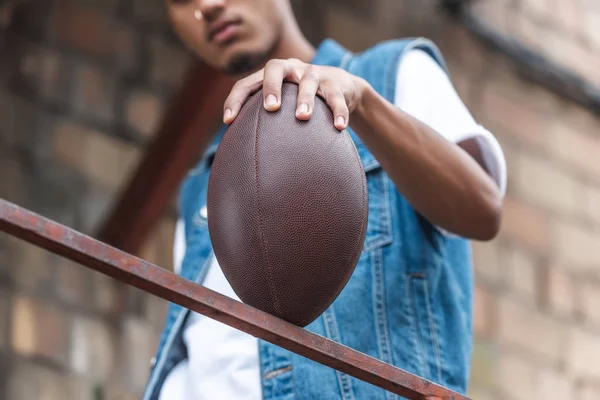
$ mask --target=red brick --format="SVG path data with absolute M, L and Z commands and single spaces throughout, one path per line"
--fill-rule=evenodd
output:
M 577 288 L 581 302 L 582 310 L 587 320 L 596 326 L 600 326 L 600 286 L 589 280 L 583 280 Z
M 554 239 L 555 261 L 567 266 L 572 270 L 585 272 L 596 273 L 600 264 L 600 246 L 597 245 L 600 243 L 600 234 L 596 232 L 571 223 L 557 222 L 554 228 Z
M 56 34 L 62 42 L 82 52 L 97 56 L 110 61 L 115 64 L 122 65 L 127 68 L 131 68 L 134 64 L 137 53 L 135 46 L 135 39 L 132 28 L 113 19 L 108 14 L 80 5 L 64 1 L 56 3 L 53 22 Z
M 535 208 L 529 205 L 507 197 L 504 202 L 503 220 L 501 230 L 501 235 L 510 238 L 527 246 L 536 251 L 543 253 L 547 251 L 550 243 L 549 226 L 547 216 Z
M 45 48 L 24 42 L 19 42 L 21 53 L 18 59 L 18 76 L 27 90 L 37 94 L 44 100 L 65 103 L 68 101 L 69 87 L 69 72 L 65 60 L 58 52 Z
M 55 153 L 62 162 L 77 169 L 90 178 L 99 185 L 111 189 L 117 189 L 127 178 L 132 168 L 136 165 L 140 155 L 140 149 L 96 131 L 90 130 L 80 125 L 67 121 L 56 124 L 53 139 L 53 148 Z
M 600 385 L 596 385 L 588 383 L 584 383 L 577 388 L 575 392 L 575 398 L 578 400 L 595 400 L 600 399 Z
M 380 36 L 376 29 L 372 29 L 372 24 L 359 16 L 353 14 L 351 8 L 328 7 L 326 14 L 326 21 L 325 25 L 327 32 L 327 36 L 339 41 L 350 50 L 355 51 L 362 51 L 377 42 Z
M 8 400 L 26 400 L 33 399 L 54 400 L 79 399 L 81 398 L 72 396 L 76 393 L 71 392 L 68 382 L 68 377 L 56 370 L 42 365 L 37 365 L 31 362 L 23 361 L 18 360 L 11 369 L 10 377 L 7 383 L 7 390 Z
M 537 206 L 566 215 L 578 214 L 583 207 L 583 199 L 585 188 L 578 178 L 551 162 L 542 158 L 524 153 L 520 153 L 515 166 L 516 174 L 512 177 L 517 194 L 526 201 Z
M 164 105 L 159 97 L 151 93 L 145 92 L 134 92 L 130 97 L 127 106 L 127 121 L 128 125 L 138 132 L 147 137 L 151 136 L 158 129 L 158 125 L 162 117 Z
M 548 119 L 544 113 L 531 107 L 526 103 L 522 101 L 518 93 L 509 93 L 498 85 L 494 84 L 490 85 L 486 85 L 483 90 L 483 121 L 484 125 L 489 126 L 496 134 L 507 134 L 520 141 L 529 145 L 542 146 L 547 139 L 546 134 L 546 130 Z
M 506 395 L 499 397 L 503 399 L 526 400 L 530 400 L 535 398 L 536 389 L 535 385 L 537 365 L 531 363 L 524 355 L 507 351 L 502 351 L 498 366 L 498 374 L 496 384 L 497 390 Z
M 577 295 L 577 289 L 574 278 L 572 277 L 570 273 L 557 266 L 553 266 L 548 269 L 548 290 L 547 288 L 548 303 L 553 312 L 562 315 L 571 316 L 576 310 L 578 306 Z
M 472 4 L 471 9 L 474 14 L 484 22 L 491 29 L 505 36 L 509 33 L 511 21 L 509 19 L 509 7 L 513 8 L 508 2 L 495 0 L 497 1 L 479 1 Z
M 102 122 L 109 123 L 113 122 L 115 110 L 116 83 L 114 78 L 94 66 L 82 63 L 77 66 L 75 74 L 75 93 L 73 97 L 73 106 L 76 111 L 87 117 L 93 118 Z
M 111 377 L 117 361 L 121 362 L 122 358 L 117 358 L 115 334 L 109 328 L 106 324 L 99 320 L 95 320 L 81 316 L 74 318 L 71 335 L 70 366 L 75 373 L 83 375 L 96 380 L 105 381 Z
M 56 288 L 59 298 L 67 302 L 78 305 L 84 305 L 86 302 L 89 295 L 89 290 L 87 284 L 87 278 L 90 272 L 79 265 L 66 259 L 59 259 L 59 262 L 57 274 L 57 283 Z
M 571 35 L 566 35 L 562 32 L 557 30 L 547 30 L 542 49 L 544 54 L 551 60 L 558 64 L 568 68 L 586 78 L 590 78 L 594 76 L 596 71 L 594 59 L 597 59 L 596 55 L 587 48 L 583 42 L 576 40 Z
M 465 26 L 454 21 L 442 21 L 443 34 L 437 43 L 445 58 L 449 64 L 459 66 L 462 72 L 467 75 L 473 80 L 473 76 L 480 76 L 487 58 L 492 56 L 486 50 L 484 44 L 466 29 Z
M 576 327 L 571 327 L 569 334 L 569 350 L 567 354 L 567 367 L 571 374 L 581 379 L 590 379 L 598 381 L 600 378 L 600 363 L 598 363 L 598 359 L 595 355 L 600 354 L 600 338 L 597 334 L 580 329 Z
M 530 15 L 538 19 L 548 20 L 553 12 L 550 1 L 548 0 L 520 0 L 521 6 L 525 13 Z
M 598 137 L 598 127 L 600 127 L 600 116 L 596 115 L 592 110 L 586 107 L 572 103 L 567 103 L 564 109 L 563 118 L 561 119 L 566 126 L 571 127 L 576 131 L 589 134 Z
M 541 272 L 539 265 L 539 260 L 530 252 L 517 246 L 510 246 L 503 255 L 504 265 L 508 273 L 508 283 L 511 291 L 531 304 L 536 304 L 540 294 Z
M 511 352 L 504 352 L 500 360 L 498 369 L 499 371 L 497 383 L 497 389 L 504 394 L 501 398 L 506 398 L 518 400 L 545 399 L 555 399 L 576 400 L 572 397 L 573 389 L 573 382 L 561 371 L 552 368 L 542 363 L 538 363 L 528 358 L 523 354 Z
M 591 42 L 596 52 L 600 51 L 600 29 L 598 28 L 600 25 L 600 10 L 586 10 L 583 17 L 583 20 L 585 24 L 586 32 L 588 40 Z M 594 52 L 594 50 L 591 51 Z
M 494 391 L 488 388 L 480 386 L 476 384 L 469 384 L 468 390 L 467 392 L 467 396 L 472 399 L 483 400 L 496 400 L 497 398 L 494 393 Z
M 15 267 L 14 271 L 13 279 L 19 289 L 25 292 L 38 294 L 43 293 L 48 293 L 53 285 L 54 267 L 47 261 L 49 260 L 48 253 L 44 250 L 27 242 L 15 240 L 12 245 L 12 247 L 16 255 L 13 261 Z
M 500 264 L 501 252 L 499 241 L 494 241 L 490 242 L 472 242 L 473 262 L 475 268 L 476 276 L 478 282 L 484 282 L 492 286 L 496 286 L 503 281 L 503 271 Z
M 149 371 L 148 362 L 155 353 L 158 345 L 158 338 L 159 334 L 150 328 L 146 322 L 135 318 L 128 318 L 124 325 L 124 335 L 122 339 L 122 350 L 120 354 L 120 366 L 123 368 L 122 383 L 133 392 L 139 392 L 143 390 L 147 382 Z
M 585 205 L 584 209 L 587 217 L 591 218 L 593 220 L 598 224 L 600 224 L 600 186 L 588 186 L 586 192 L 585 201 Z
M 144 317 L 155 331 L 159 331 L 163 329 L 168 308 L 168 302 L 156 296 L 147 295 L 144 299 L 145 303 L 144 308 Z
M 9 298 L 7 293 L 3 291 L 0 291 L 0 352 L 7 346 L 8 336 L 8 330 L 10 326 L 9 321 L 10 312 L 9 307 Z
M 536 385 L 536 394 L 535 398 L 540 399 L 550 399 L 573 400 L 577 399 L 573 395 L 573 383 L 564 372 L 550 369 L 539 369 Z
M 121 311 L 123 306 L 120 302 L 120 284 L 112 278 L 100 273 L 93 273 L 91 277 L 92 284 L 93 302 L 94 308 L 104 313 L 117 314 Z
M 39 356 L 48 358 L 56 362 L 62 363 L 66 360 L 68 332 L 67 325 L 68 321 L 62 310 L 47 303 L 31 298 L 19 296 L 14 298 L 12 306 L 12 318 L 11 322 L 12 334 L 12 346 L 15 352 L 27 356 Z
M 2 179 L 0 179 L 0 197 L 6 200 L 19 204 L 23 204 L 23 198 L 24 196 L 22 184 L 25 180 L 25 175 L 24 166 L 14 153 L 9 150 L 8 146 L 4 146 L 0 151 L 0 171 L 2 171 Z
M 158 25 L 166 25 L 168 21 L 166 8 L 164 2 L 160 1 L 133 0 L 133 14 L 135 19 L 147 24 Z
M 139 400 L 143 393 L 139 392 L 136 394 L 128 391 L 121 387 L 107 386 L 105 392 L 104 390 L 104 395 L 103 400 Z
M 561 323 L 547 316 L 543 315 L 537 310 L 512 300 L 501 298 L 499 302 L 498 317 L 498 337 L 501 344 L 513 346 L 517 349 L 533 354 L 550 363 L 556 364 L 565 358 L 565 342 L 566 332 Z
M 156 37 L 151 39 L 150 44 L 151 57 L 150 72 L 150 80 L 153 85 L 160 87 L 165 87 L 169 89 L 176 87 L 181 83 L 191 64 L 191 55 L 180 47 L 170 43 L 160 38 Z
M 499 354 L 498 346 L 491 342 L 478 340 L 474 342 L 472 358 L 470 382 L 480 387 L 492 387 L 496 379 Z
M 528 14 L 524 13 L 519 9 L 513 8 L 511 14 L 511 18 L 513 22 L 512 30 L 516 39 L 525 46 L 536 51 L 540 51 L 545 45 L 544 40 L 548 35 L 550 28 L 542 24 L 536 19 L 531 18 Z
M 557 158 L 565 162 L 596 180 L 600 177 L 600 157 L 597 156 L 600 154 L 600 137 L 595 137 L 574 129 L 570 126 L 562 124 L 554 124 L 549 132 L 548 142 L 551 153 Z
M 555 0 L 551 3 L 554 10 L 552 16 L 559 24 L 563 31 L 566 31 L 568 35 L 574 38 L 580 33 L 581 23 L 583 16 L 581 5 L 580 1 L 571 1 Z
M 475 334 L 479 338 L 488 338 L 492 335 L 493 311 L 492 305 L 493 295 L 485 288 L 480 285 L 476 285 L 475 290 L 474 299 L 475 303 L 474 308 L 474 317 L 473 326 Z

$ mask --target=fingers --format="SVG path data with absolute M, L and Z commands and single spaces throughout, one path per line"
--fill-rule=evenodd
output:
M 266 63 L 264 70 L 264 79 L 263 86 L 264 106 L 267 111 L 274 111 L 279 109 L 281 101 L 281 92 L 283 80 L 286 74 L 286 62 L 282 60 L 272 60 Z
M 337 129 L 342 130 L 346 128 L 348 124 L 349 116 L 349 111 L 344 94 L 339 88 L 329 87 L 329 85 L 323 85 L 322 83 L 321 91 L 325 98 L 327 103 L 331 109 L 334 117 L 334 124 Z
M 306 120 L 310 119 L 314 108 L 315 98 L 317 92 L 319 88 L 319 78 L 310 68 L 303 76 L 299 84 L 296 113 L 296 117 L 301 120 Z
M 262 70 L 236 82 L 231 91 L 224 104 L 224 111 L 223 122 L 229 124 L 236 118 L 242 106 L 249 96 L 261 87 L 263 79 L 263 72 Z

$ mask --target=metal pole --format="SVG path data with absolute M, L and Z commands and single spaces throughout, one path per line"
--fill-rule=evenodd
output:
M 115 279 L 182 306 L 325 365 L 412 400 L 468 400 L 468 398 L 441 386 L 294 325 L 180 277 L 157 266 L 119 250 L 6 201 L 0 198 L 0 230 L 107 275 Z

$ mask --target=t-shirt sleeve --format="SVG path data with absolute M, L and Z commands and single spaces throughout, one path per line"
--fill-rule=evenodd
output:
M 419 50 L 410 50 L 401 60 L 398 70 L 394 104 L 407 113 L 429 126 L 449 141 L 457 143 L 470 139 L 475 139 L 480 148 L 486 169 L 497 185 L 503 197 L 506 190 L 506 164 L 503 152 L 497 140 L 492 133 L 476 122 L 456 91 L 448 75 L 433 58 L 423 51 Z
M 174 238 L 173 251 L 173 258 L 174 272 L 179 275 L 181 272 L 181 268 L 186 249 L 185 234 L 185 226 L 183 218 L 179 218 L 176 223 Z

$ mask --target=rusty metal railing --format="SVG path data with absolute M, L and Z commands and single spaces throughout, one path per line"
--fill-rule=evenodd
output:
M 109 246 L 92 238 L 4 200 L 0 199 L 0 230 L 21 239 L 107 275 L 119 281 L 139 288 L 151 294 L 177 304 L 294 352 L 315 361 L 412 400 L 469 400 L 465 396 L 417 376 L 301 328 L 192 282 L 141 259 Z

